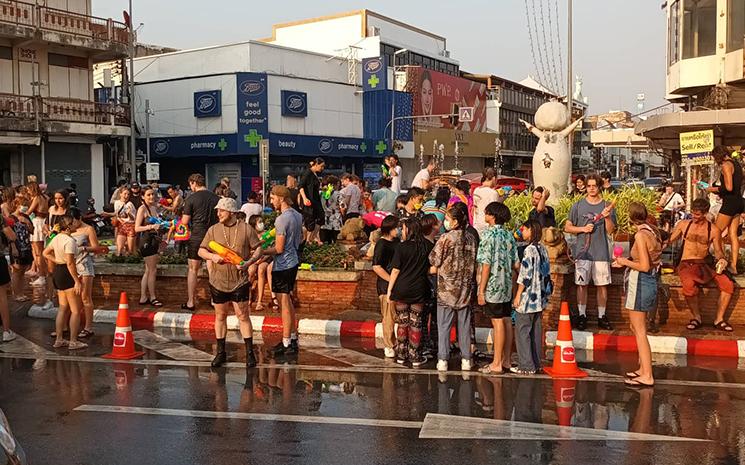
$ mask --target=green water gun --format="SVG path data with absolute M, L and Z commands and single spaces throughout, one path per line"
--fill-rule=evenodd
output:
M 384 176 L 386 177 L 390 177 L 390 172 L 388 167 L 384 164 L 381 165 L 381 170 Z
M 274 244 L 276 236 L 276 228 L 272 228 L 272 229 L 264 232 L 261 237 L 262 242 L 262 249 L 265 249 L 272 246 Z
M 323 198 L 326 200 L 330 199 L 331 196 L 333 192 L 334 188 L 332 184 L 328 184 L 322 191 Z
M 315 271 L 315 265 L 307 263 L 301 263 L 299 266 L 299 270 L 311 271 Z

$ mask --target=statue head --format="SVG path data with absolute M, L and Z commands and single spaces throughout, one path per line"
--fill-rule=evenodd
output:
M 538 108 L 535 115 L 535 126 L 544 131 L 559 131 L 565 128 L 568 123 L 566 106 L 554 100 L 545 103 Z

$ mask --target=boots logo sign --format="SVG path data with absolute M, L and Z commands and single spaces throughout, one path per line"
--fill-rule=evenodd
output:
M 575 361 L 575 351 L 574 347 L 563 347 L 561 353 L 562 362 L 567 363 L 574 363 Z
M 281 90 L 282 107 L 281 112 L 282 116 L 293 117 L 307 117 L 307 95 L 305 92 Z
M 365 63 L 365 71 L 368 73 L 374 74 L 375 73 L 382 69 L 383 65 L 382 64 L 382 60 L 378 58 L 375 58 L 370 60 Z
M 115 332 L 114 336 L 113 345 L 115 347 L 123 347 L 125 346 L 126 338 L 125 334 L 122 332 Z
M 332 141 L 328 139 L 322 139 L 319 143 L 318 147 L 320 152 L 325 153 L 330 153 L 333 147 Z
M 168 153 L 169 149 L 169 144 L 167 140 L 162 139 L 154 142 L 153 147 L 154 152 L 159 155 L 162 155 Z
M 259 95 L 263 93 L 264 89 L 264 84 L 257 80 L 246 80 L 241 82 L 239 86 L 240 92 L 246 95 Z
M 221 90 L 213 90 L 211 91 L 194 92 L 194 116 L 197 118 L 212 117 L 221 116 Z

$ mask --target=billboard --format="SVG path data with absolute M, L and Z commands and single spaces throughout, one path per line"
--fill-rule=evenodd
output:
M 237 73 L 237 123 L 238 131 L 237 148 L 240 154 L 258 154 L 260 140 L 268 135 L 267 75 L 262 73 Z
M 387 75 L 388 77 L 387 61 L 385 56 L 378 56 L 380 57 L 367 58 L 362 60 L 363 80 L 363 91 L 372 91 L 387 90 Z
M 407 71 L 407 90 L 413 94 L 413 115 L 420 116 L 450 114 L 454 105 L 474 108 L 473 121 L 460 123 L 457 129 L 468 132 L 486 132 L 486 110 L 487 90 L 486 85 L 451 75 L 419 67 L 409 67 Z M 420 128 L 438 128 L 453 129 L 453 126 L 447 118 L 434 117 L 428 118 L 421 118 L 415 119 L 415 127 Z

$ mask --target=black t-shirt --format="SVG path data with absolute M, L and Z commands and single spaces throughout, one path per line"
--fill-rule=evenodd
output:
M 301 175 L 299 181 L 298 189 L 303 189 L 307 198 L 311 201 L 314 206 L 321 207 L 320 188 L 320 181 L 317 175 L 309 169 L 306 169 Z
M 219 200 L 219 196 L 208 190 L 202 190 L 193 193 L 186 198 L 184 206 L 183 214 L 191 216 L 191 221 L 192 237 L 199 239 L 203 238 L 210 226 L 218 222 L 215 208 Z
M 546 210 L 543 212 L 538 212 L 535 208 L 529 212 L 528 220 L 536 220 L 540 223 L 543 228 L 550 227 L 555 227 L 556 223 L 554 209 L 549 206 L 545 206 Z
M 392 267 L 401 270 L 393 288 L 391 295 L 392 300 L 409 304 L 424 303 L 431 294 L 428 272 L 430 267 L 429 255 L 435 245 L 425 239 L 422 243 L 416 243 L 412 241 L 405 241 L 399 244 L 395 251 L 392 262 Z
M 136 210 L 140 207 L 143 203 L 142 197 L 139 195 L 131 195 L 129 200 L 134 206 Z
M 391 241 L 381 238 L 375 245 L 373 260 L 373 266 L 381 266 L 384 270 L 390 274 L 392 267 L 393 256 L 397 247 L 400 242 L 397 238 Z M 376 285 L 377 287 L 378 295 L 382 295 L 387 294 L 388 282 L 379 277 L 378 276 Z
M 292 205 L 294 209 L 300 212 L 302 212 L 301 207 L 302 209 L 302 201 L 299 197 L 299 189 L 297 188 L 287 188 L 289 189 L 293 205 Z

